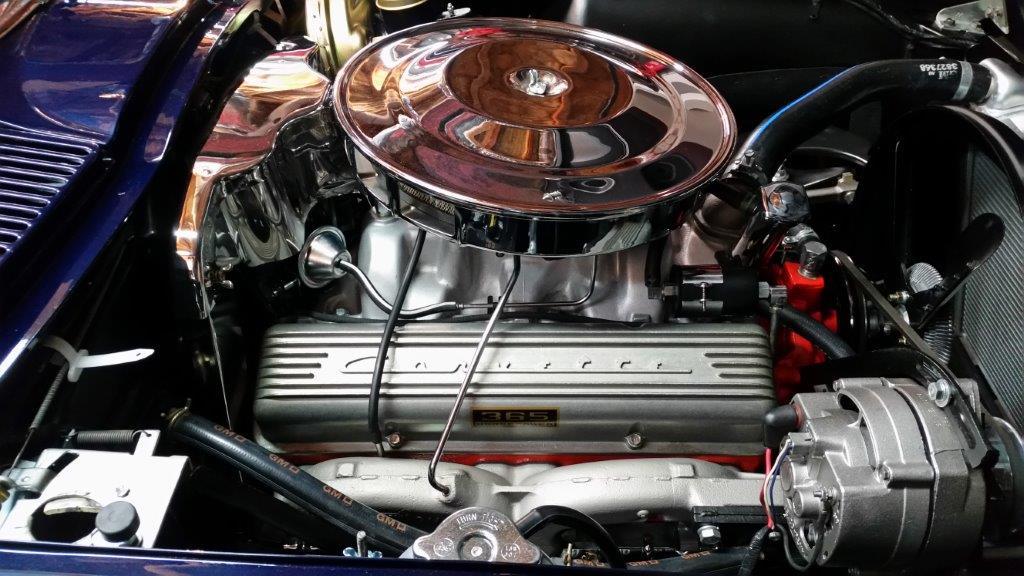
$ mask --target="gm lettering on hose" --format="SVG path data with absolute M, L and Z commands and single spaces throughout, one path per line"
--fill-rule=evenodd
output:
M 382 513 L 377 513 L 377 521 L 397 531 L 402 532 L 406 532 L 408 527 L 407 525 L 401 522 Z
M 352 506 L 353 500 L 339 491 L 327 485 L 323 485 L 323 490 L 326 494 L 339 501 L 346 506 Z
M 279 466 L 287 470 L 293 474 L 298 474 L 301 470 L 296 466 L 280 457 L 274 454 L 269 455 L 270 460 Z
M 214 424 L 214 429 L 223 435 L 233 439 L 238 442 L 243 443 L 247 441 L 245 437 L 219 424 Z

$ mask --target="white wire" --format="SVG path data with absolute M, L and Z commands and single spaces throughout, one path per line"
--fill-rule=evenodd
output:
M 773 501 L 773 495 L 768 492 L 769 483 L 772 477 L 778 475 L 782 463 L 788 454 L 792 447 L 791 441 L 787 438 L 785 443 L 776 458 L 771 468 L 766 474 L 762 486 L 763 503 L 766 515 L 769 520 L 769 524 L 774 525 L 774 518 L 772 509 Z

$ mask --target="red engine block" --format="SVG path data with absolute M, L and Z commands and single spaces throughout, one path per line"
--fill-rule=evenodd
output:
M 825 361 L 825 355 L 813 346 L 811 342 L 788 329 L 779 326 L 776 337 L 774 374 L 776 393 L 780 403 L 788 403 L 795 394 L 806 390 L 800 379 L 800 369 L 805 366 Z M 826 325 L 832 331 L 838 330 L 838 318 L 835 310 L 825 308 L 821 300 L 825 285 L 823 278 L 808 278 L 799 273 L 799 264 L 795 262 L 784 262 L 780 264 L 772 265 L 768 271 L 769 282 L 787 287 L 789 304 Z

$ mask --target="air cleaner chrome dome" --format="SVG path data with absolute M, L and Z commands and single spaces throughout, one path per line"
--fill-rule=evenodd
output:
M 728 161 L 735 139 L 735 123 L 725 102 L 703 78 L 669 56 L 615 36 L 562 23 L 511 19 L 451 19 L 413 28 L 381 39 L 353 56 L 336 79 L 334 98 L 336 112 L 357 153 L 374 166 L 380 178 L 368 191 L 408 221 L 464 243 L 498 251 L 549 256 L 568 256 L 621 250 L 663 235 L 676 224 L 680 205 Z

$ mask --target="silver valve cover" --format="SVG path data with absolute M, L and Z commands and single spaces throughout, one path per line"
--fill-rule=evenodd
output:
M 757 324 L 671 324 L 636 327 L 506 323 L 497 326 L 457 419 L 449 447 L 452 453 L 572 453 L 755 454 L 761 453 L 761 417 L 775 405 L 767 336 Z M 256 395 L 255 412 L 259 442 L 279 452 L 373 453 L 366 413 L 372 366 L 381 336 L 381 324 L 350 323 L 346 324 L 290 324 L 274 326 L 267 332 Z M 427 322 L 398 327 L 385 369 L 381 393 L 381 420 L 390 449 L 410 453 L 433 450 L 480 332 L 479 324 Z

